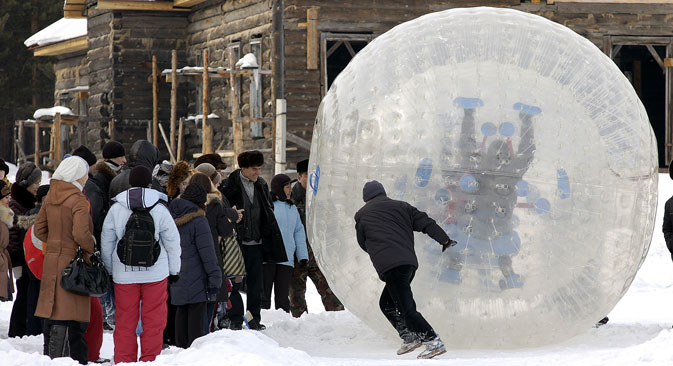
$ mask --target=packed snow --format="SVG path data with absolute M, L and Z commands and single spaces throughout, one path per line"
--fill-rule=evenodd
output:
M 62 106 L 55 106 L 50 108 L 42 108 L 35 111 L 33 117 L 35 119 L 39 119 L 46 116 L 55 116 L 57 112 L 62 115 L 73 115 L 72 109 Z
M 249 53 L 245 55 L 241 59 L 236 62 L 235 66 L 236 66 L 242 69 L 259 68 L 255 54 Z
M 84 36 L 87 34 L 87 18 L 62 18 L 36 33 L 23 42 L 27 48 L 35 47 L 39 47 Z
M 673 314 L 670 310 L 673 305 L 673 263 L 666 247 L 661 229 L 665 201 L 673 195 L 673 183 L 667 175 L 660 174 L 658 209 L 654 235 L 648 256 L 628 292 L 609 315 L 611 322 L 600 328 L 593 328 L 565 343 L 537 348 L 505 351 L 479 350 L 451 350 L 434 360 L 422 361 L 415 359 L 417 352 L 396 357 L 399 340 L 376 334 L 349 312 L 325 312 L 315 287 L 309 282 L 307 293 L 309 313 L 298 320 L 279 310 L 262 311 L 262 321 L 268 328 L 261 332 L 247 330 L 239 331 L 221 330 L 196 340 L 190 349 L 184 350 L 174 347 L 164 350 L 152 365 L 305 365 L 309 366 L 328 365 L 482 365 L 514 366 L 525 365 L 670 365 L 673 361 L 673 353 L 669 348 L 673 340 Z M 12 302 L 3 302 L 0 306 L 0 363 L 7 366 L 20 365 L 78 365 L 75 361 L 67 358 L 54 360 L 42 355 L 42 336 L 35 336 L 18 339 L 6 339 Z M 105 332 L 101 357 L 111 358 L 114 350 L 112 333 Z M 451 316 L 451 309 L 447 309 L 446 316 Z

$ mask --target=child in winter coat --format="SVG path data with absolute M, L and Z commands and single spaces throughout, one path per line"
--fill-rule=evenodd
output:
M 206 191 L 198 183 L 190 183 L 179 198 L 174 199 L 169 206 L 180 234 L 182 270 L 180 277 L 170 288 L 171 298 L 171 303 L 177 306 L 175 318 L 175 336 L 176 345 L 182 348 L 188 348 L 196 338 L 205 335 L 204 326 L 208 301 L 214 302 L 222 284 L 222 271 L 218 263 L 208 221 L 205 216 Z
M 286 312 L 290 312 L 289 293 L 289 288 L 296 257 L 300 266 L 306 266 L 308 259 L 308 252 L 304 228 L 297 208 L 290 198 L 292 188 L 290 183 L 295 182 L 284 174 L 278 174 L 271 180 L 271 191 L 274 207 L 274 214 L 282 235 L 288 261 L 280 263 L 263 263 L 264 294 L 262 308 L 269 309 L 271 305 L 271 293 L 273 288 L 276 309 L 282 309 Z

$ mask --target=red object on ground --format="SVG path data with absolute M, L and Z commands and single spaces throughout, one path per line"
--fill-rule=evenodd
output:
M 158 282 L 134 284 L 114 284 L 116 312 L 115 320 L 114 341 L 114 363 L 145 361 L 154 361 L 157 355 L 161 353 L 163 342 L 163 332 L 166 326 L 168 308 L 167 303 L 168 296 L 167 285 L 167 279 Z M 138 361 L 138 347 L 136 333 L 139 316 L 142 320 L 143 333 L 140 335 L 141 355 Z M 139 305 L 142 299 L 142 306 Z
M 27 231 L 23 241 L 24 250 L 26 263 L 27 263 L 30 270 L 37 279 L 41 280 L 43 271 L 44 255 L 44 243 L 32 235 L 33 230 L 33 226 L 30 226 Z
M 100 351 L 103 340 L 103 319 L 102 308 L 98 297 L 91 297 L 91 302 L 90 319 L 86 333 L 83 335 L 88 346 L 88 361 L 92 362 L 97 361 L 100 357 Z

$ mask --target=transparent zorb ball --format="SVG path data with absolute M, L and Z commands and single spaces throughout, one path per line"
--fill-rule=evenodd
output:
M 564 340 L 587 330 L 614 307 L 631 283 L 648 250 L 655 217 L 657 182 L 657 145 L 645 111 L 634 90 L 615 64 L 590 42 L 569 29 L 538 16 L 512 10 L 473 7 L 433 13 L 398 26 L 380 36 L 358 54 L 336 80 L 322 102 L 315 125 L 309 165 L 310 183 L 307 208 L 309 241 L 333 290 L 349 310 L 375 329 L 395 334 L 377 306 L 382 287 L 369 258 L 357 244 L 353 216 L 362 205 L 362 186 L 373 178 L 384 184 L 390 198 L 407 201 L 435 219 L 459 245 L 442 253 L 440 245 L 420 233 L 415 236 L 419 267 L 412 285 L 418 309 L 450 347 L 510 348 L 536 346 Z

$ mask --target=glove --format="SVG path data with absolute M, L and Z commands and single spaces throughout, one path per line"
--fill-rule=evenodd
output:
M 207 289 L 207 302 L 216 302 L 218 291 L 219 293 L 219 289 L 215 288 L 211 288 Z
M 308 264 L 308 260 L 306 259 L 301 259 L 299 262 L 299 264 L 302 269 L 306 268 Z
M 458 244 L 458 242 L 454 240 L 450 239 L 443 244 L 442 245 L 442 252 L 444 252 L 447 248 L 452 247 Z
M 168 278 L 168 283 L 171 284 L 172 284 L 178 281 L 179 279 L 179 274 L 174 274 L 176 275 L 169 275 Z

